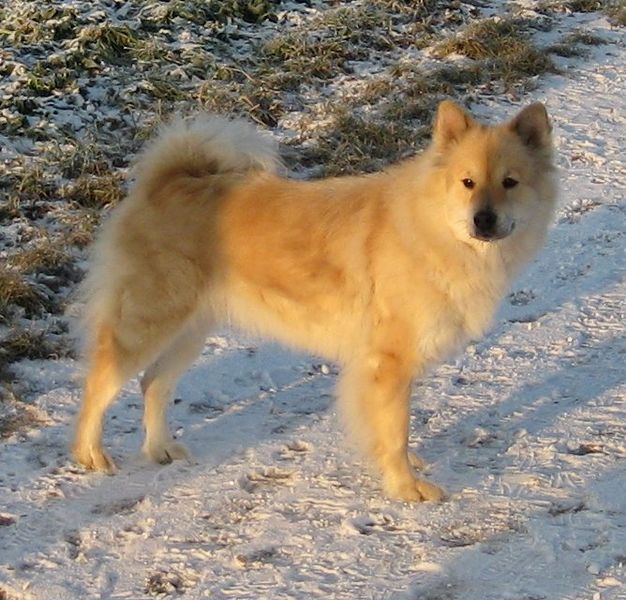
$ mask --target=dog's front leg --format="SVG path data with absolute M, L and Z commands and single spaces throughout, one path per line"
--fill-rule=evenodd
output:
M 408 438 L 410 411 L 409 401 L 411 385 L 415 364 L 394 350 L 377 348 L 352 361 L 345 367 L 340 386 L 340 405 L 346 418 L 348 427 L 356 437 L 356 441 L 365 448 L 382 474 L 385 493 L 391 497 L 409 501 L 440 501 L 446 495 L 441 488 L 415 476 L 408 452 Z

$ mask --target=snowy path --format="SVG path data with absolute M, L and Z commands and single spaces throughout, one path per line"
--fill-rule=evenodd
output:
M 563 175 L 562 209 L 546 250 L 514 289 L 488 338 L 474 345 L 454 363 L 440 367 L 414 390 L 412 441 L 431 465 L 432 478 L 454 493 L 443 505 L 410 505 L 383 499 L 376 481 L 345 448 L 332 405 L 333 369 L 273 345 L 256 346 L 230 334 L 212 338 L 201 359 L 181 384 L 170 420 L 198 459 L 195 465 L 146 466 L 139 457 L 141 403 L 136 386 L 128 388 L 108 418 L 107 443 L 123 467 L 116 477 L 88 474 L 68 463 L 65 439 L 79 398 L 75 363 L 25 362 L 19 369 L 38 394 L 37 405 L 49 425 L 0 444 L 0 586 L 13 598 L 133 598 L 184 593 L 186 598 L 304 598 L 453 600 L 626 599 L 626 330 L 625 231 L 626 53 L 622 44 L 594 47 L 592 59 L 576 63 L 576 72 L 544 81 L 532 97 L 546 101 L 557 129 Z M 486 98 L 481 110 L 511 113 L 510 108 Z

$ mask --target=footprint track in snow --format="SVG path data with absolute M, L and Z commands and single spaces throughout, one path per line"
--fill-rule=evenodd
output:
M 287 485 L 293 480 L 294 472 L 272 467 L 251 471 L 240 478 L 239 483 L 241 488 L 250 493 L 253 493 L 270 488 Z

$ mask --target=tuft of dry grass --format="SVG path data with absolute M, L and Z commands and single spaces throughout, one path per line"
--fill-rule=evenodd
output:
M 472 23 L 459 34 L 437 46 L 435 51 L 440 58 L 454 53 L 463 55 L 470 59 L 484 63 L 492 79 L 498 78 L 507 84 L 550 72 L 557 72 L 557 68 L 544 51 L 535 46 L 526 31 L 526 23 L 519 19 L 501 19 L 491 18 Z
M 25 248 L 20 252 L 12 255 L 8 260 L 8 264 L 17 271 L 23 274 L 28 274 L 55 269 L 66 262 L 68 258 L 62 243 L 60 245 L 57 240 L 53 241 L 45 234 L 34 245 Z
M 605 44 L 605 41 L 601 38 L 593 34 L 592 32 L 584 30 L 579 30 L 563 37 L 563 41 L 566 43 L 579 44 L 590 46 L 596 46 Z
M 20 214 L 17 199 L 14 195 L 13 197 L 4 199 L 5 200 L 0 201 L 0 225 L 4 221 L 10 221 L 19 218 Z M 10 183 L 3 183 L 7 180 L 4 178 L 0 178 L 0 186 L 6 185 L 10 185 Z
M 44 331 L 33 331 L 24 329 L 18 330 L 12 332 L 2 340 L 2 346 L 0 350 L 0 372 L 4 371 L 8 365 L 19 360 L 28 359 L 32 360 L 53 358 L 57 358 L 66 352 L 61 352 L 61 348 L 52 344 L 46 336 Z
M 562 3 L 562 5 L 569 10 L 576 12 L 580 12 L 584 13 L 591 12 L 595 12 L 603 9 L 605 4 L 604 0 L 568 0 Z
M 412 153 L 415 149 L 416 133 L 400 121 L 377 120 L 356 114 L 344 106 L 338 106 L 332 124 L 321 134 L 316 143 L 302 154 L 302 163 L 306 166 L 318 166 L 317 176 L 332 176 L 376 171 L 386 164 L 395 161 Z
M 0 339 L 0 437 L 30 424 L 33 413 L 29 411 L 29 405 L 17 401 L 13 385 L 16 379 L 12 365 L 22 360 L 49 360 L 73 355 L 71 349 L 65 338 L 58 335 L 50 335 L 50 332 L 42 330 L 37 331 L 23 328 L 16 328 Z M 62 331 L 57 328 L 57 332 Z
M 70 69 L 64 68 L 52 70 L 40 62 L 35 64 L 27 77 L 27 86 L 38 96 L 48 96 L 55 92 L 62 92 L 68 90 L 75 82 L 74 74 Z
M 304 27 L 276 35 L 260 46 L 260 53 L 270 67 L 265 69 L 266 73 L 278 70 L 284 74 L 273 78 L 275 83 L 279 82 L 284 86 L 295 89 L 299 85 L 315 79 L 326 80 L 336 77 L 339 72 L 352 73 L 351 61 L 366 60 L 375 52 L 391 50 L 397 41 L 390 33 L 391 16 L 375 3 L 343 6 L 321 13 Z
M 73 36 L 77 26 L 77 11 L 72 7 L 48 6 L 38 6 L 37 3 L 16 8 L 16 14 L 12 14 L 10 20 L 6 14 L 0 14 L 3 25 L 0 29 L 0 39 L 4 39 L 11 44 L 19 46 L 29 46 L 52 40 L 63 40 Z
M 58 221 L 64 231 L 63 232 L 64 239 L 68 247 L 75 247 L 79 249 L 84 249 L 93 241 L 101 218 L 101 211 L 96 208 L 91 208 L 77 207 L 76 209 L 59 217 Z
M 172 0 L 166 4 L 149 7 L 141 17 L 142 26 L 146 29 L 150 30 L 169 25 L 176 20 L 183 20 L 205 27 L 211 23 L 226 23 L 236 19 L 241 19 L 248 23 L 259 24 L 266 20 L 271 20 L 275 18 L 273 8 L 278 6 L 280 2 L 276 0 Z
M 149 93 L 153 98 L 170 102 L 174 102 L 184 100 L 187 95 L 181 88 L 168 79 L 155 74 L 151 74 L 140 84 L 141 89 Z
M 74 203 L 82 208 L 99 209 L 118 204 L 122 199 L 124 195 L 124 178 L 119 172 L 112 172 L 96 175 L 86 173 L 80 176 L 63 188 L 63 197 L 66 201 Z
M 619 1 L 617 2 L 613 2 L 609 4 L 605 11 L 612 23 L 618 26 L 626 27 L 626 5 Z
M 41 287 L 27 281 L 23 275 L 5 267 L 0 267 L 0 323 L 9 324 L 17 308 L 22 309 L 26 317 L 30 318 L 48 312 L 52 312 L 55 308 L 56 304 L 47 291 Z
M 75 260 L 65 239 L 60 236 L 53 238 L 47 235 L 43 235 L 33 243 L 29 245 L 21 251 L 10 256 L 7 263 L 14 273 L 19 273 L 23 282 L 34 290 L 47 297 L 57 294 L 62 288 L 76 284 L 81 279 L 81 274 L 75 265 Z M 33 282 L 28 283 L 26 278 L 30 275 L 34 277 Z
M 336 38 L 318 39 L 313 36 L 308 36 L 297 33 L 290 33 L 277 36 L 262 46 L 263 57 L 275 68 L 279 68 L 289 72 L 292 76 L 297 76 L 301 83 L 314 78 L 326 80 L 335 76 L 338 70 L 347 71 L 347 61 L 365 57 L 358 53 L 349 45 Z
M 563 57 L 574 57 L 587 56 L 588 50 L 583 46 L 595 46 L 603 44 L 605 41 L 588 31 L 576 31 L 563 37 L 557 42 L 548 47 L 547 51 Z
M 113 64 L 125 64 L 132 60 L 134 51 L 140 46 L 140 41 L 136 32 L 127 25 L 115 25 L 108 22 L 91 25 L 82 28 L 79 32 L 77 39 L 78 47 L 84 51 L 86 56 L 95 61 L 99 60 Z
M 5 178 L 5 188 L 3 193 L 7 203 L 15 207 L 15 209 L 21 211 L 30 204 L 31 207 L 43 200 L 51 200 L 55 196 L 57 189 L 56 185 L 49 173 L 44 169 L 42 164 L 28 164 L 15 170 L 15 172 Z
M 66 145 L 62 148 L 55 148 L 50 159 L 54 161 L 58 166 L 62 177 L 69 179 L 74 179 L 86 174 L 99 176 L 107 174 L 111 169 L 111 161 L 107 154 L 107 149 L 101 144 L 97 143 L 95 139 L 82 142 L 74 142 Z
M 619 26 L 626 26 L 626 7 L 623 0 L 545 0 L 538 4 L 537 10 L 547 13 L 556 12 L 577 12 L 586 13 L 603 11 L 610 18 L 613 23 Z
M 244 82 L 238 83 L 231 82 L 221 85 L 217 85 L 213 82 L 204 83 L 198 90 L 195 96 L 196 100 L 205 110 L 224 114 L 246 116 L 262 126 L 275 127 L 284 110 L 279 93 L 269 85 L 267 81 L 247 75 Z

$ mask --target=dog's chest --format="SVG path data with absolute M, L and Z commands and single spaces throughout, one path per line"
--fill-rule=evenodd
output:
M 439 362 L 462 349 L 469 341 L 481 338 L 490 325 L 502 295 L 503 287 L 499 278 L 495 280 L 484 277 L 478 278 L 468 277 L 464 279 L 446 282 L 439 280 L 435 291 L 426 295 L 426 299 L 417 310 L 419 311 L 417 333 L 418 354 L 428 362 Z

